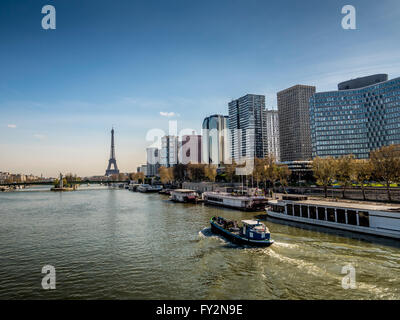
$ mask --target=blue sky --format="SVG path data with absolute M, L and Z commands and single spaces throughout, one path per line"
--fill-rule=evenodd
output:
M 400 76 L 400 0 L 371 1 L 367 0 L 336 1 L 296 0 L 265 1 L 243 0 L 218 1 L 178 0 L 109 1 L 101 0 L 30 0 L 8 1 L 2 0 L 0 4 L 0 171 L 20 172 L 55 176 L 60 171 L 87 175 L 104 174 L 109 155 L 109 135 L 112 124 L 116 129 L 116 149 L 118 165 L 123 172 L 134 172 L 137 166 L 145 162 L 145 148 L 152 143 L 146 140 L 146 133 L 155 127 L 168 132 L 168 120 L 177 120 L 179 129 L 200 130 L 203 117 L 215 113 L 227 114 L 227 102 L 248 93 L 265 94 L 267 107 L 276 109 L 276 92 L 298 83 L 316 85 L 317 91 L 334 90 L 338 82 L 376 72 L 388 73 L 390 78 Z M 341 26 L 341 8 L 348 3 L 355 6 L 357 14 L 357 30 L 343 30 Z M 50 3 L 56 7 L 56 30 L 42 30 L 41 25 L 41 7 Z

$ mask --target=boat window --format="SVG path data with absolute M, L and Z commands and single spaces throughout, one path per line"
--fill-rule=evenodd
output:
M 309 207 L 310 217 L 312 219 L 316 219 L 316 207 L 312 206 Z
M 359 224 L 360 226 L 369 227 L 369 213 L 364 211 L 358 211 L 359 219 Z
M 333 222 L 335 222 L 335 209 L 333 208 L 327 208 L 327 213 L 328 221 Z
M 297 204 L 295 204 L 294 207 L 294 215 L 298 217 L 300 217 L 300 206 Z
M 289 215 L 293 215 L 293 205 L 291 204 L 287 204 L 287 214 Z
M 338 209 L 336 210 L 337 216 L 337 222 L 340 223 L 346 223 L 345 212 L 345 210 L 343 209 Z
M 272 207 L 273 211 L 279 213 L 283 213 L 284 211 L 284 206 L 277 205 L 273 205 Z
M 318 207 L 318 220 L 325 220 L 325 208 L 323 207 Z
M 301 213 L 302 217 L 308 218 L 308 207 L 303 205 L 302 207 L 301 205 Z
M 347 210 L 348 222 L 348 224 L 355 225 L 357 225 L 357 221 L 356 212 L 355 210 Z

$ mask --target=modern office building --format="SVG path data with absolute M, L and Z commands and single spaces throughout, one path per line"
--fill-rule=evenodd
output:
M 264 122 L 263 126 L 264 130 L 265 147 L 264 154 L 267 155 L 267 154 L 273 157 L 278 161 L 280 161 L 280 154 L 279 123 L 278 110 L 264 110 Z
M 193 131 L 193 135 L 183 135 L 180 149 L 179 154 L 179 163 L 187 164 L 190 163 L 194 164 L 198 164 L 202 163 L 202 135 L 196 135 Z
M 178 137 L 176 136 L 168 135 L 170 136 L 165 136 L 161 138 L 161 146 L 160 163 L 162 166 L 169 167 L 176 165 L 178 162 L 178 152 L 179 148 Z
M 158 170 L 160 166 L 160 150 L 157 148 L 152 147 L 146 149 L 147 159 L 147 175 L 150 176 L 154 176 L 158 175 Z
M 321 157 L 330 156 L 337 157 L 347 154 L 352 154 L 357 158 L 368 158 L 370 151 L 387 145 L 400 143 L 400 78 L 389 80 L 387 74 L 380 74 L 359 78 L 343 82 L 338 85 L 338 91 L 322 92 L 316 93 L 310 100 L 310 117 L 312 144 L 312 155 Z
M 229 127 L 231 134 L 231 158 L 235 160 L 237 163 L 241 163 L 247 159 L 263 158 L 265 149 L 264 140 L 263 115 L 265 108 L 265 95 L 260 95 L 248 94 L 240 98 L 232 101 L 228 104 L 229 108 Z
M 280 150 L 280 158 L 282 162 L 291 161 L 299 161 L 310 160 L 312 155 L 309 109 L 309 98 L 315 93 L 316 89 L 314 86 L 302 85 L 296 85 L 277 93 L 278 114 L 279 122 Z
M 229 116 L 219 115 L 215 114 L 205 118 L 203 122 L 202 129 L 202 150 L 203 162 L 208 164 L 212 164 L 220 166 L 222 163 L 226 163 L 230 158 L 230 149 L 229 120 Z

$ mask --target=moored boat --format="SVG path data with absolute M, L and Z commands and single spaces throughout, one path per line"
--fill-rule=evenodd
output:
M 160 192 L 159 191 L 163 188 L 160 186 L 156 185 L 152 186 L 154 185 L 144 184 L 142 184 L 137 187 L 137 191 L 144 193 Z
M 400 239 L 400 207 L 396 206 L 356 202 L 341 202 L 322 200 L 309 200 L 306 196 L 290 195 L 284 195 L 281 200 L 271 200 L 267 209 L 267 217 L 271 217 L 284 220 L 330 228 L 343 230 L 357 233 L 361 233 L 392 238 Z
M 255 195 L 238 194 L 222 192 L 203 192 L 203 198 L 206 204 L 220 206 L 246 211 L 264 211 L 266 206 L 268 202 L 267 198 L 263 196 Z
M 200 201 L 201 199 L 198 194 L 195 190 L 185 189 L 176 189 L 170 191 L 170 200 L 175 202 L 188 203 L 196 203 Z
M 264 224 L 257 220 L 242 220 L 242 226 L 239 226 L 236 221 L 228 220 L 224 218 L 220 217 L 214 217 L 210 220 L 211 228 L 212 232 L 223 236 L 234 243 L 244 245 L 258 246 L 264 247 L 269 246 L 275 242 L 271 239 L 269 230 Z

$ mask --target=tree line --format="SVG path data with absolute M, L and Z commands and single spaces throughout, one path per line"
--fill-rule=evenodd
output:
M 342 195 L 345 199 L 345 193 L 348 188 L 355 183 L 361 187 L 363 199 L 366 200 L 365 186 L 372 182 L 378 182 L 382 184 L 386 187 L 388 199 L 392 201 L 390 190 L 391 184 L 400 183 L 400 145 L 389 145 L 370 152 L 370 159 L 355 159 L 353 155 L 346 155 L 339 158 L 326 157 L 324 158 L 316 157 L 313 161 L 313 173 L 317 183 L 323 186 L 325 195 L 327 198 L 327 188 L 336 181 L 342 188 Z

